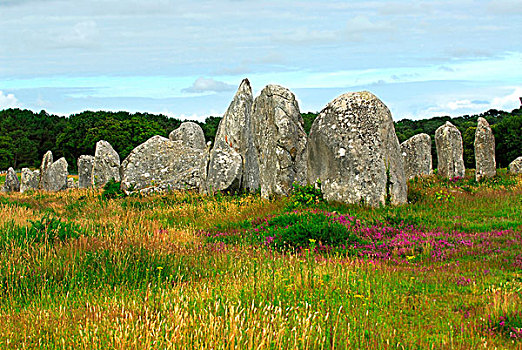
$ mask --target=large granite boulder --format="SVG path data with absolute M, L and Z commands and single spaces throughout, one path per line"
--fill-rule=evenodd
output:
M 43 190 L 50 191 L 59 191 L 67 189 L 68 164 L 64 157 L 61 158 L 55 162 L 53 162 L 53 155 L 49 150 L 44 156 L 40 170 L 39 188 Z
M 475 134 L 474 149 L 475 147 L 476 173 L 476 181 L 479 181 L 484 178 L 492 177 L 496 175 L 495 146 L 495 139 L 491 127 L 485 118 L 479 116 L 477 128 Z
M 59 191 L 67 189 L 68 164 L 64 157 L 61 158 L 55 162 L 53 162 L 53 155 L 51 151 L 49 151 L 44 155 L 40 169 L 39 188 L 40 189 L 48 191 Z
M 15 171 L 12 167 L 10 167 L 7 172 L 4 184 L 2 188 L 3 193 L 4 192 L 16 192 L 20 191 L 20 182 Z
M 148 192 L 154 192 L 170 190 L 200 189 L 204 175 L 208 159 L 206 150 L 189 147 L 181 141 L 172 141 L 160 136 L 154 136 L 142 144 L 136 147 L 122 163 L 121 168 L 122 190 L 129 192 L 133 191 Z
M 120 182 L 120 174 L 119 170 L 120 166 L 120 158 L 118 154 L 108 142 L 103 140 L 99 140 L 96 145 L 92 172 L 91 183 L 93 186 L 99 188 L 104 186 L 109 180 L 114 179 L 116 182 Z
M 197 124 L 193 122 L 183 122 L 178 128 L 172 131 L 169 135 L 169 139 L 172 141 L 182 141 L 182 143 L 189 147 L 199 149 L 205 149 L 206 147 L 204 133 L 201 127 Z
M 303 127 L 303 120 L 301 116 L 297 100 L 292 92 L 285 88 L 277 85 L 267 85 L 254 101 L 252 109 L 252 135 L 259 165 L 259 181 L 262 197 L 267 198 L 273 195 L 287 195 L 291 192 L 293 183 L 305 184 L 307 169 L 306 157 L 307 137 Z
M 238 190 L 255 191 L 259 186 L 259 170 L 257 157 L 252 138 L 251 115 L 253 100 L 252 90 L 248 79 L 244 79 L 241 83 L 231 103 L 219 124 L 215 139 L 215 145 L 210 154 L 210 161 L 208 173 L 208 180 L 207 187 L 213 191 L 233 191 Z
M 313 183 L 320 179 L 323 194 L 328 201 L 337 201 L 347 203 L 362 203 L 372 206 L 384 205 L 388 202 L 395 204 L 407 203 L 407 189 L 400 146 L 395 131 L 390 111 L 382 101 L 368 91 L 342 94 L 325 107 L 313 123 L 309 137 L 308 152 L 308 182 Z
M 81 155 L 78 159 L 77 166 L 78 164 L 78 188 L 91 188 L 93 184 L 92 183 L 92 176 L 94 161 L 94 156 L 88 155 Z
M 22 193 L 28 190 L 36 190 L 39 188 L 40 174 L 40 170 L 36 170 L 32 171 L 31 170 L 27 168 L 23 168 L 21 172 L 21 176 L 20 191 Z
M 435 139 L 437 152 L 438 166 L 438 173 L 443 177 L 448 178 L 465 177 L 465 168 L 463 158 L 463 143 L 461 133 L 453 124 L 448 121 L 436 130 L 435 135 Z
M 431 175 L 432 171 L 431 141 L 430 136 L 424 133 L 415 135 L 400 145 L 402 154 L 406 178 L 409 179 L 419 176 Z
M 522 174 L 522 156 L 520 156 L 510 163 L 508 167 L 509 171 L 509 173 L 514 174 Z
M 205 191 L 208 193 L 213 193 L 219 191 L 227 193 L 233 193 L 241 191 L 243 168 L 243 160 L 240 154 L 228 144 L 224 143 L 213 149 L 210 154 L 205 183 Z

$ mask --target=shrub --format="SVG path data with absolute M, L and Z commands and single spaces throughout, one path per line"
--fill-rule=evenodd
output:
M 305 185 L 303 186 L 296 183 L 293 184 L 293 190 L 290 199 L 289 208 L 290 210 L 296 208 L 308 206 L 318 204 L 324 201 L 323 196 L 321 189 L 321 185 L 320 180 L 317 180 L 316 184 Z
M 125 196 L 125 194 L 121 189 L 121 182 L 118 182 L 113 179 L 115 178 L 112 178 L 104 185 L 102 195 L 101 193 L 101 198 L 104 200 L 116 198 L 120 198 Z

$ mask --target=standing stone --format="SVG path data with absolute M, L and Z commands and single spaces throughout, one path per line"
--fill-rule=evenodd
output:
M 78 188 L 92 188 L 92 176 L 94 160 L 94 156 L 86 155 L 81 155 L 78 160 Z
M 465 177 L 465 168 L 463 158 L 463 143 L 461 133 L 453 124 L 448 121 L 436 130 L 435 135 L 435 139 L 437 152 L 438 166 L 438 173 L 443 177 L 451 179 L 457 177 Z
M 410 179 L 419 176 L 431 175 L 432 171 L 431 141 L 430 136 L 424 133 L 415 135 L 400 145 L 403 158 L 406 179 Z
M 50 165 L 47 169 L 44 177 L 40 177 L 45 180 L 40 182 L 41 189 L 49 191 L 59 191 L 64 190 L 68 188 L 67 178 L 68 174 L 68 164 L 65 158 L 63 157 L 58 160 Z
M 256 151 L 253 143 L 252 134 L 252 126 L 251 116 L 253 100 L 252 90 L 248 79 L 244 79 L 241 83 L 231 103 L 219 124 L 215 139 L 215 145 L 210 155 L 210 161 L 208 171 L 208 181 L 207 186 L 210 191 L 227 191 L 244 190 L 252 192 L 259 188 L 259 170 Z
M 49 151 L 44 155 L 40 169 L 39 189 L 50 191 L 56 191 L 65 190 L 67 186 L 68 165 L 66 160 L 62 157 L 57 161 L 53 163 L 53 155 L 51 151 Z
M 22 193 L 28 190 L 35 190 L 39 188 L 40 172 L 40 170 L 36 170 L 32 171 L 31 170 L 27 168 L 23 168 L 21 172 L 21 176 L 20 191 Z
M 189 190 L 200 189 L 202 179 L 205 172 L 205 167 L 207 160 L 207 151 L 194 148 L 188 146 L 181 141 L 172 141 L 160 136 L 154 136 L 142 144 L 136 147 L 122 163 L 121 168 L 122 190 L 129 192 L 134 190 L 144 192 L 153 192 L 171 190 Z
M 223 143 L 213 149 L 210 154 L 207 170 L 205 191 L 208 193 L 213 193 L 219 191 L 229 193 L 240 192 L 242 185 L 243 161 L 240 154 L 226 143 Z
M 51 181 L 49 173 L 50 168 L 53 163 L 53 155 L 51 151 L 48 151 L 44 154 L 40 168 L 40 175 L 38 188 L 41 189 L 46 189 L 48 188 Z
M 522 156 L 520 156 L 510 163 L 508 167 L 509 171 L 509 173 L 514 174 L 522 174 Z
M 15 171 L 12 167 L 10 167 L 7 172 L 4 184 L 2 188 L 3 193 L 4 192 L 16 192 L 20 191 L 20 182 Z
M 344 94 L 331 101 L 319 114 L 312 126 L 309 138 L 308 153 L 308 180 L 310 184 L 320 179 L 323 194 L 328 201 L 337 201 L 347 203 L 362 203 L 372 206 L 384 205 L 388 200 L 393 204 L 401 204 L 407 202 L 407 189 L 400 146 L 395 131 L 390 111 L 382 101 L 368 91 Z
M 118 183 L 120 180 L 120 175 L 119 171 L 120 165 L 120 158 L 118 154 L 108 142 L 103 140 L 97 141 L 95 152 L 91 182 L 92 186 L 99 188 L 104 186 L 109 180 L 113 179 Z
M 193 148 L 200 149 L 205 149 L 206 147 L 204 133 L 201 127 L 197 124 L 193 122 L 183 122 L 178 128 L 172 131 L 169 135 L 169 139 L 172 141 L 182 141 L 186 145 Z
M 475 147 L 476 173 L 476 181 L 479 181 L 484 178 L 492 177 L 496 175 L 495 146 L 495 139 L 491 127 L 485 118 L 479 116 L 477 128 L 475 134 L 474 149 Z
M 291 192 L 293 183 L 304 184 L 306 180 L 307 165 L 306 160 L 307 137 L 303 127 L 303 120 L 294 94 L 287 89 L 277 85 L 267 85 L 254 101 L 252 111 L 252 134 L 259 165 L 259 182 L 261 189 L 261 197 L 267 198 L 273 195 L 287 195 Z

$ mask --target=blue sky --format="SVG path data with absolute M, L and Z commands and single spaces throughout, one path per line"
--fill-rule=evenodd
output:
M 522 0 L 470 1 L 337 1 L 293 0 L 283 1 L 217 0 L 207 1 L 137 0 L 0 0 L 0 108 L 17 107 L 65 115 L 86 110 L 111 110 L 144 111 L 200 120 L 209 115 L 220 115 L 225 111 L 242 79 L 248 76 L 256 94 L 267 84 L 274 83 L 288 87 L 297 95 L 302 111 L 318 111 L 339 94 L 350 91 L 369 90 L 379 96 L 392 112 L 394 119 L 418 119 L 441 115 L 459 115 L 481 112 L 491 108 L 510 110 L 520 105 L 518 97 L 522 97 Z

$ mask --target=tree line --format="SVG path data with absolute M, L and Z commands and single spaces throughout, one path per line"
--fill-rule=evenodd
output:
M 110 143 L 123 159 L 137 146 L 156 134 L 166 137 L 181 124 L 181 120 L 160 114 L 98 111 L 87 111 L 66 117 L 53 115 L 43 111 L 36 113 L 29 110 L 13 109 L 0 110 L 0 169 L 6 169 L 11 166 L 18 170 L 23 167 L 38 168 L 46 150 L 51 150 L 56 159 L 65 157 L 72 172 L 77 170 L 76 161 L 80 155 L 87 154 L 93 155 L 96 142 L 102 139 Z M 400 143 L 417 133 L 425 132 L 433 138 L 436 129 L 448 120 L 457 126 L 463 135 L 465 164 L 467 168 L 475 168 L 473 145 L 476 124 L 479 116 L 485 117 L 491 125 L 496 139 L 497 165 L 504 168 L 515 158 L 522 155 L 522 107 L 511 112 L 491 110 L 479 115 L 463 116 L 455 118 L 442 117 L 420 120 L 412 120 L 404 119 L 394 124 Z M 194 121 L 202 127 L 207 141 L 213 141 L 221 117 L 210 116 L 203 122 Z M 304 126 L 307 134 L 318 113 L 303 113 Z M 436 167 L 435 145 L 433 140 L 434 167 Z

